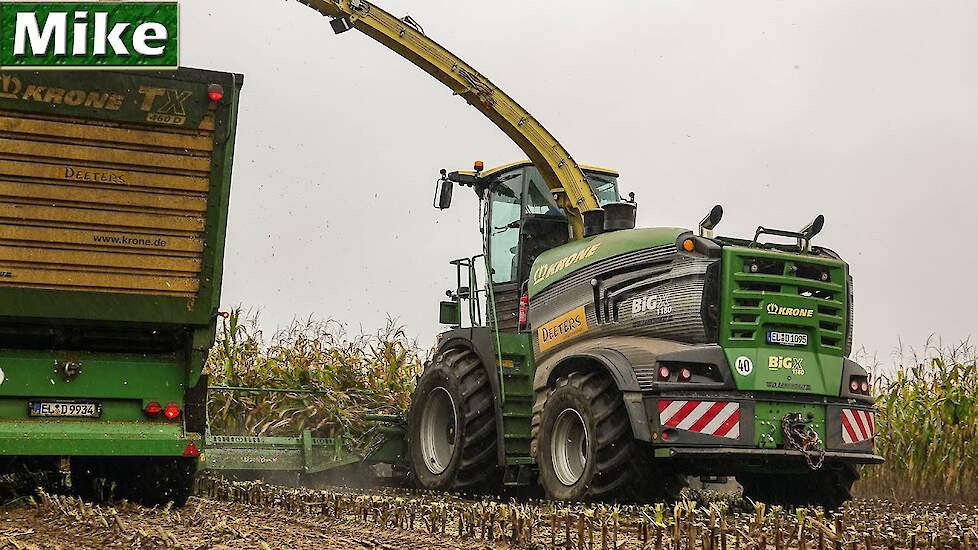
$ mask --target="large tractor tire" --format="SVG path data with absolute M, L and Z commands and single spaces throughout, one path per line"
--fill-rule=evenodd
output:
M 473 351 L 460 348 L 445 351 L 429 364 L 419 379 L 411 400 L 411 406 L 408 417 L 408 444 L 410 461 L 415 478 L 421 488 L 436 490 L 479 491 L 488 488 L 495 476 L 497 461 L 496 430 L 493 393 L 486 369 Z
M 191 495 L 196 468 L 195 459 L 159 457 L 132 457 L 120 458 L 98 457 L 79 457 L 72 460 L 71 469 L 71 479 L 74 493 L 84 499 L 96 502 L 109 502 L 119 499 L 126 499 L 149 507 L 163 505 L 171 502 L 178 507 L 184 506 Z
M 858 473 L 852 465 L 844 464 L 831 469 L 827 463 L 821 470 L 804 473 L 781 474 L 775 473 L 756 473 L 737 475 L 736 480 L 742 485 L 744 497 L 757 502 L 790 506 L 822 506 L 829 510 L 839 509 L 844 503 L 852 498 L 851 491 L 852 485 L 859 477 Z
M 541 484 L 549 498 L 562 501 L 603 500 L 638 500 L 649 496 L 647 490 L 653 484 L 674 492 L 674 476 L 664 476 L 661 485 L 643 474 L 643 470 L 652 468 L 645 451 L 634 439 L 622 396 L 612 379 L 602 372 L 573 372 L 557 380 L 543 404 L 535 430 L 532 448 L 536 449 Z

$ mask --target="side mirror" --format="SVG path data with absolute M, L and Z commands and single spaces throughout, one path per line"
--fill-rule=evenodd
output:
M 439 305 L 439 323 L 456 327 L 461 325 L 461 312 L 460 303 L 456 301 L 442 301 Z
M 436 183 L 435 196 L 433 202 L 433 206 L 441 210 L 447 209 L 451 206 L 454 182 L 447 177 L 446 170 L 442 169 L 441 172 L 441 176 Z

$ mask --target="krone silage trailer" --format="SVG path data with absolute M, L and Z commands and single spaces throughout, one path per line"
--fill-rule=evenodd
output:
M 164 72 L 54 71 L 0 71 L 0 474 L 60 472 L 84 497 L 113 486 L 116 494 L 146 503 L 187 500 L 204 432 L 206 385 L 200 374 L 213 339 L 219 302 L 238 100 L 242 75 L 191 69 Z

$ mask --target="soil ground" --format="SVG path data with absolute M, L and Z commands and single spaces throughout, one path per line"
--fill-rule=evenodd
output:
M 149 509 L 127 504 L 110 507 L 84 506 L 85 510 L 65 509 L 55 505 L 44 506 L 14 505 L 0 509 L 0 549 L 28 549 L 101 550 L 107 548 L 141 548 L 236 549 L 284 548 L 324 550 L 329 549 L 412 548 L 416 549 L 485 548 L 485 543 L 459 541 L 456 537 L 434 535 L 416 531 L 387 529 L 367 524 L 294 517 L 281 512 L 265 511 L 253 507 L 204 499 L 194 498 L 181 510 Z

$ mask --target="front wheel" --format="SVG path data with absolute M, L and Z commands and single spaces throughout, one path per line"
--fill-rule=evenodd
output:
M 475 353 L 467 349 L 453 349 L 440 354 L 423 372 L 412 395 L 408 421 L 409 456 L 415 478 L 422 488 L 436 490 L 478 490 L 488 486 L 496 469 L 496 435 L 493 394 L 486 370 Z

